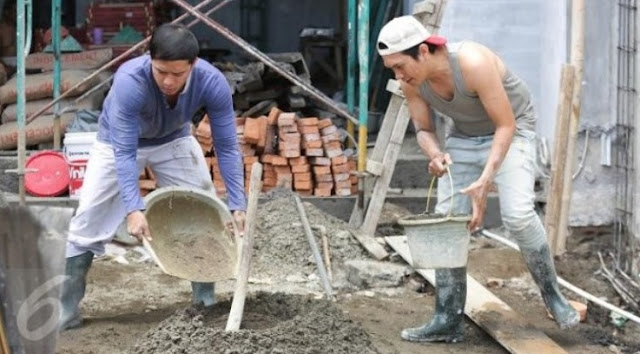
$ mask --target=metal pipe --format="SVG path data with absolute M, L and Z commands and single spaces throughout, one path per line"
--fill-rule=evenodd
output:
M 348 45 L 347 68 L 346 97 L 348 111 L 352 113 L 355 107 L 355 80 L 357 59 L 357 55 L 356 51 L 357 47 L 357 21 L 356 0 L 348 0 Z M 347 131 L 351 136 L 355 136 L 355 124 L 349 120 L 347 126 Z
M 316 262 L 322 283 L 323 286 L 328 299 L 332 299 L 333 295 L 331 285 L 329 281 L 324 262 L 314 238 L 313 233 L 304 208 L 303 204 L 298 195 L 294 195 L 295 202 L 302 222 L 303 228 L 307 237 L 313 256 Z
M 299 87 L 313 98 L 322 103 L 342 116 L 356 123 L 358 122 L 351 114 L 337 105 L 335 102 L 313 86 L 305 82 L 298 77 L 284 70 L 272 59 L 263 53 L 227 28 L 205 16 L 200 12 L 183 0 L 171 0 L 176 4 L 196 17 L 210 27 L 257 59 L 261 61 L 270 68 L 277 73 Z
M 57 99 L 60 95 L 61 75 L 61 50 L 60 46 L 61 38 L 61 0 L 52 0 L 52 24 L 51 28 L 52 34 L 52 45 L 54 60 L 53 71 L 54 75 L 53 80 L 53 100 Z M 60 104 L 58 101 L 54 106 L 54 110 L 53 131 L 54 135 L 53 139 L 54 149 L 58 151 L 61 147 L 61 134 L 60 109 Z
M 617 313 L 638 324 L 640 324 L 640 317 L 637 316 L 627 311 L 621 309 L 604 301 L 597 297 L 581 289 L 559 277 L 557 277 L 558 284 L 559 284 L 568 290 L 573 292 L 600 306 Z M 497 241 L 511 248 L 519 251 L 519 247 L 514 243 L 497 234 L 485 230 L 481 230 L 482 235 Z
M 52 106 L 68 96 L 76 89 L 88 82 L 92 80 L 100 74 L 110 68 L 124 58 L 125 58 L 147 44 L 150 40 L 152 36 L 149 36 L 106 64 L 92 73 L 80 82 L 70 88 L 53 100 L 26 119 L 27 124 L 32 122 L 36 118 L 44 113 L 52 107 Z M 207 15 L 212 13 L 233 0 L 225 0 L 207 12 Z M 189 14 L 185 13 L 174 20 L 170 23 L 177 23 L 189 17 Z M 208 4 L 213 0 L 204 0 L 193 8 L 202 8 Z M 193 25 L 192 22 L 189 26 Z
M 359 74 L 359 125 L 358 154 L 358 171 L 362 173 L 365 169 L 366 165 L 367 147 L 367 140 L 368 100 L 369 78 L 369 0 L 359 0 L 358 9 L 358 44 Z
M 26 203 L 25 186 L 24 182 L 25 178 L 26 136 L 25 135 L 25 107 L 26 103 L 25 78 L 26 73 L 25 62 L 25 36 L 26 32 L 25 25 L 25 14 L 31 7 L 26 5 L 25 0 L 17 0 L 17 12 L 16 31 L 17 37 L 16 44 L 17 66 L 17 115 L 18 137 L 17 141 L 18 159 L 17 171 L 19 182 L 19 204 L 23 207 Z

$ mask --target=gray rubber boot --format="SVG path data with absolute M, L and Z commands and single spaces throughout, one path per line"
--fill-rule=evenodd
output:
M 192 303 L 195 305 L 202 305 L 206 307 L 212 306 L 216 303 L 215 296 L 215 283 L 211 283 L 191 282 L 192 292 Z
M 435 314 L 430 322 L 420 327 L 414 328 L 404 329 L 401 334 L 402 338 L 408 341 L 419 342 L 441 342 L 454 343 L 464 340 L 464 308 L 466 300 L 466 267 L 461 268 L 445 269 L 436 269 L 436 291 Z
M 60 321 L 60 331 L 78 327 L 82 324 L 82 320 L 79 309 L 79 303 L 84 297 L 86 285 L 86 277 L 92 263 L 94 254 L 90 252 L 86 253 L 66 259 L 65 274 L 66 279 L 63 284 L 61 299 L 62 307 Z
M 539 250 L 523 250 L 522 255 L 534 280 L 540 289 L 542 297 L 547 308 L 561 329 L 565 329 L 575 326 L 579 321 L 579 315 L 568 302 L 559 290 L 557 280 L 557 275 L 548 245 L 544 244 Z

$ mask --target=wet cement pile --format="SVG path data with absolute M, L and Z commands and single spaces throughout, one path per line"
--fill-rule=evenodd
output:
M 288 193 L 281 193 L 259 207 L 254 252 L 254 257 L 252 261 L 252 275 L 257 273 L 277 278 L 302 272 L 307 275 L 312 273 L 316 270 L 310 247 L 305 234 L 295 202 Z M 310 225 L 322 225 L 326 230 L 332 264 L 336 266 L 347 260 L 368 258 L 366 252 L 362 247 L 348 232 L 348 224 L 343 221 L 325 213 L 310 203 L 303 203 Z M 322 240 L 320 232 L 314 230 L 314 234 L 318 248 L 322 251 Z
M 220 303 L 208 309 L 190 307 L 179 311 L 159 324 L 157 328 L 150 331 L 130 350 L 130 354 L 164 353 L 162 354 L 183 353 L 197 354 L 202 353 L 256 354 L 265 353 L 379 353 L 373 345 L 369 336 L 360 326 L 350 320 L 333 303 L 323 300 L 314 300 L 308 297 L 274 294 L 259 293 L 247 300 L 245 305 L 242 328 L 238 331 L 229 333 L 224 331 L 230 307 L 230 302 Z

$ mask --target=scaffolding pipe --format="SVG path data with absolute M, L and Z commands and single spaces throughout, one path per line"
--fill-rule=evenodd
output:
M 31 5 L 30 0 L 17 0 L 17 12 L 16 31 L 17 37 L 16 44 L 17 66 L 17 115 L 18 137 L 17 141 L 18 159 L 18 164 L 15 172 L 18 174 L 19 186 L 19 202 L 22 207 L 26 204 L 26 198 L 24 181 L 25 177 L 26 141 L 25 132 L 25 107 L 26 103 L 25 90 L 25 81 L 26 71 L 25 67 L 26 47 L 26 39 L 30 38 L 30 34 L 31 28 L 26 29 L 25 20 L 30 23 L 31 11 Z
M 61 75 L 61 50 L 60 46 L 61 38 L 61 0 L 52 0 L 52 16 L 51 20 L 52 24 L 51 28 L 52 38 L 52 45 L 54 60 L 53 71 L 54 75 L 53 80 L 53 100 L 57 99 L 60 95 Z M 53 144 L 54 150 L 60 150 L 61 146 L 61 134 L 60 109 L 60 103 L 58 102 L 54 104 L 53 137 Z
M 583 297 L 592 302 L 618 314 L 640 325 L 640 317 L 613 305 L 579 288 L 560 277 L 557 277 L 558 284 L 570 291 Z M 501 243 L 515 250 L 520 251 L 519 247 L 514 243 L 497 234 L 488 231 L 483 229 L 479 232 L 485 236 Z
M 367 151 L 367 140 L 368 100 L 369 76 L 369 0 L 359 0 L 358 9 L 358 48 L 359 70 L 359 127 L 358 150 L 358 171 L 361 173 L 365 172 Z
M 48 103 L 26 119 L 26 124 L 31 123 L 36 118 L 41 115 L 63 99 L 70 95 L 73 91 L 88 82 L 92 80 L 100 74 L 110 68 L 124 58 L 125 58 L 147 44 L 150 40 L 152 36 L 149 36 L 103 66 L 98 69 L 81 81 L 67 90 L 55 99 Z M 225 0 L 207 12 L 208 15 L 234 0 Z M 189 14 L 183 14 L 171 22 L 175 24 L 189 17 Z M 201 8 L 209 4 L 213 0 L 204 0 L 193 8 Z M 188 27 L 193 25 L 196 21 L 195 21 L 186 26 Z
M 205 16 L 199 11 L 183 0 L 172 0 L 173 2 L 199 19 L 208 26 L 238 46 L 257 59 L 261 61 L 275 72 L 299 87 L 313 98 L 322 103 L 343 117 L 357 124 L 359 123 L 351 114 L 339 106 L 331 99 L 310 84 L 305 82 L 298 77 L 284 70 L 272 59 L 263 53 L 227 28 Z
M 346 96 L 347 108 L 350 113 L 354 113 L 355 103 L 355 82 L 357 58 L 356 48 L 357 48 L 356 42 L 357 36 L 357 17 L 356 4 L 357 0 L 348 0 L 348 45 L 347 68 Z M 347 131 L 350 136 L 355 136 L 355 124 L 348 120 Z

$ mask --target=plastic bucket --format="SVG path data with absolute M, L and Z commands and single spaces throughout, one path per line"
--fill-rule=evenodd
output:
M 64 145 L 64 155 L 69 167 L 69 196 L 78 199 L 83 182 L 87 164 L 89 159 L 90 152 L 93 145 L 96 140 L 97 132 L 78 132 L 76 133 L 71 132 L 66 133 L 63 141 Z
M 448 215 L 436 214 L 428 214 L 429 202 L 435 179 L 434 175 L 429 190 L 425 214 L 406 216 L 397 221 L 404 228 L 414 268 L 422 269 L 455 268 L 463 267 L 467 264 L 470 235 L 466 225 L 471 219 L 471 215 L 452 215 L 453 199 L 454 193 L 451 173 L 447 166 L 451 189 L 451 206 Z

